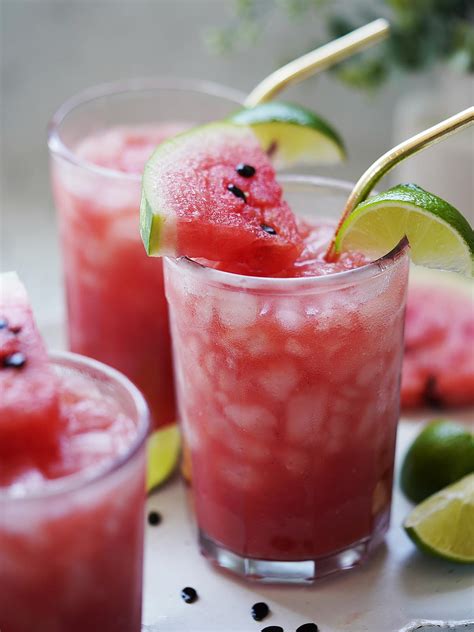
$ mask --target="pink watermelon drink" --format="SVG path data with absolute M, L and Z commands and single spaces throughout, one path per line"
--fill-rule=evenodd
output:
M 167 308 L 164 296 L 162 268 L 148 260 L 143 251 L 137 229 L 141 174 L 146 161 L 157 144 L 190 126 L 190 122 L 223 116 L 235 108 L 241 95 L 214 85 L 197 82 L 156 80 L 114 84 L 94 89 L 66 103 L 53 118 L 49 140 L 52 159 L 52 179 L 54 196 L 59 215 L 67 301 L 69 342 L 71 350 L 100 360 L 124 372 L 144 393 L 151 409 L 153 426 L 161 426 L 175 421 L 176 417 Z
M 0 444 L 2 451 L 0 463 L 0 629 L 4 632 L 38 632 L 100 630 L 104 632 L 139 632 L 141 617 L 145 444 L 147 428 L 147 411 L 143 398 L 126 378 L 101 364 L 72 354 L 57 354 L 48 361 L 42 341 L 36 329 L 25 292 L 16 275 L 8 274 L 0 278 L 0 357 L 2 364 L 0 371 Z
M 192 456 L 193 484 L 201 548 L 207 556 L 242 573 L 246 559 L 251 563 L 244 573 L 270 579 L 283 573 L 285 580 L 306 580 L 358 564 L 382 538 L 389 523 L 396 427 L 399 413 L 399 385 L 402 354 L 404 306 L 408 266 L 405 252 L 396 252 L 384 262 L 358 268 L 362 261 L 357 256 L 328 268 L 319 258 L 333 233 L 318 226 L 307 234 L 303 254 L 283 278 L 255 278 L 208 269 L 187 260 L 166 260 L 166 282 L 171 311 L 179 407 Z M 319 191 L 316 185 L 305 208 L 310 208 Z
M 307 581 L 360 563 L 381 539 L 389 523 L 396 427 L 399 411 L 399 389 L 408 262 L 406 247 L 400 246 L 382 260 L 370 263 L 359 253 L 348 253 L 331 265 L 322 259 L 335 226 L 323 218 L 342 207 L 350 187 L 314 178 L 287 177 L 284 198 L 271 166 L 250 132 L 216 124 L 162 145 L 145 169 L 142 207 L 142 233 L 147 251 L 197 256 L 165 259 L 165 283 L 170 309 L 179 409 L 192 458 L 193 488 L 202 552 L 217 564 L 244 575 L 265 580 Z M 191 232 L 189 216 L 199 218 Z M 198 241 L 199 228 L 208 230 Z M 192 195 L 199 192 L 199 206 Z M 293 217 L 288 203 L 300 218 Z

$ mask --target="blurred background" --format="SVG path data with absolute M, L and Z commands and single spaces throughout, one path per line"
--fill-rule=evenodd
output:
M 54 210 L 49 185 L 46 128 L 51 115 L 65 99 L 89 86 L 111 80 L 154 75 L 208 79 L 246 92 L 281 64 L 379 16 L 390 18 L 395 33 L 390 42 L 379 46 L 350 63 L 289 90 L 283 96 L 311 107 L 335 126 L 346 141 L 350 157 L 345 165 L 317 171 L 322 174 L 353 180 L 392 145 L 474 102 L 474 3 L 470 0 L 251 0 L 0 0 L 1 56 L 1 269 L 18 269 L 30 291 L 40 323 L 57 322 L 62 314 L 61 279 Z M 391 182 L 413 181 L 444 197 L 473 219 L 474 182 L 473 173 L 474 134 L 469 130 L 407 162 L 390 175 Z

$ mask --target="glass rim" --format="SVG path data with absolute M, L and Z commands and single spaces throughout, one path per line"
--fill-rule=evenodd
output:
M 151 92 L 162 90 L 175 90 L 184 92 L 188 91 L 234 101 L 237 107 L 243 104 L 246 95 L 240 91 L 215 82 L 202 79 L 182 78 L 175 78 L 167 76 L 157 76 L 153 77 L 142 77 L 126 79 L 102 83 L 85 89 L 69 98 L 60 105 L 51 118 L 47 127 L 47 144 L 52 155 L 59 157 L 74 165 L 103 176 L 137 182 L 141 182 L 141 174 L 135 174 L 100 166 L 78 157 L 74 151 L 65 144 L 60 133 L 60 127 L 71 112 L 80 106 L 104 97 L 121 95 L 127 93 Z
M 342 288 L 378 276 L 384 272 L 406 254 L 409 249 L 408 239 L 404 236 L 393 249 L 384 255 L 362 266 L 356 268 L 319 276 L 287 277 L 272 277 L 252 276 L 215 269 L 200 263 L 188 257 L 165 257 L 167 264 L 176 267 L 185 266 L 196 275 L 205 276 L 208 283 L 248 290 L 274 290 L 278 292 L 305 290 L 312 291 L 315 287 L 328 288 Z M 347 191 L 348 195 L 352 191 L 354 184 L 347 181 L 318 176 L 287 173 L 278 175 L 278 182 L 282 184 L 297 184 L 317 187 L 336 188 L 340 191 Z
M 68 351 L 55 351 L 49 353 L 49 359 L 55 366 L 68 366 L 74 369 L 87 371 L 91 369 L 116 383 L 130 395 L 136 409 L 138 421 L 136 435 L 125 451 L 103 465 L 96 468 L 90 468 L 56 479 L 48 479 L 41 489 L 34 489 L 22 495 L 14 495 L 8 492 L 9 488 L 0 488 L 0 503 L 23 503 L 56 497 L 83 489 L 104 479 L 118 471 L 129 463 L 138 453 L 146 442 L 150 425 L 149 409 L 143 396 L 136 386 L 124 375 L 117 370 L 103 363 L 88 357 Z

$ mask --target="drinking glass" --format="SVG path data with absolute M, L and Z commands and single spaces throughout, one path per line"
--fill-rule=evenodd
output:
M 18 485 L 0 489 L 0 630 L 7 632 L 83 632 L 88 629 L 104 632 L 139 632 L 141 619 L 145 484 L 145 441 L 148 429 L 148 409 L 142 396 L 129 380 L 116 371 L 94 360 L 66 352 L 52 355 L 51 362 L 56 372 L 66 380 L 80 379 L 82 396 L 86 405 L 88 388 L 114 400 L 118 414 L 124 415 L 136 426 L 133 436 L 127 437 L 128 446 L 104 465 L 85 469 L 69 476 L 44 481 L 35 488 L 21 490 Z M 93 433 L 86 433 L 92 451 L 101 449 L 101 441 L 95 447 Z M 115 434 L 110 440 L 118 440 Z
M 141 193 L 141 174 L 146 158 L 158 141 L 187 127 L 222 118 L 239 107 L 243 100 L 242 93 L 210 82 L 159 78 L 130 80 L 103 85 L 85 91 L 61 106 L 50 123 L 48 142 L 50 151 L 52 184 L 59 220 L 67 305 L 69 349 L 109 364 L 126 374 L 143 392 L 151 409 L 152 426 L 156 428 L 176 421 L 175 402 L 167 309 L 164 293 L 161 259 L 148 259 L 139 235 L 139 209 Z
M 204 266 L 186 258 L 165 258 L 165 286 L 169 304 L 179 411 L 192 461 L 192 484 L 201 550 L 211 561 L 238 574 L 264 581 L 306 582 L 360 564 L 383 538 L 389 524 L 403 344 L 404 315 L 408 270 L 407 244 L 403 242 L 389 254 L 366 266 L 324 276 L 292 278 L 261 278 L 229 273 Z M 332 180 L 305 176 L 281 177 L 286 198 L 295 212 L 314 223 L 340 213 L 352 185 Z

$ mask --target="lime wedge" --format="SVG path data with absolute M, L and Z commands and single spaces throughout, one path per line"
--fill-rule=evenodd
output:
M 146 488 L 148 492 L 165 481 L 173 472 L 179 460 L 181 440 L 178 426 L 174 424 L 153 432 L 148 439 L 147 446 L 147 471 Z
M 425 500 L 412 511 L 404 522 L 404 527 L 408 535 L 420 549 L 432 555 L 456 562 L 463 563 L 474 563 L 474 473 L 465 477 L 456 483 L 447 487 Z
M 326 122 L 311 111 L 298 105 L 279 101 L 272 101 L 250 108 L 245 108 L 235 113 L 228 119 L 235 124 L 250 126 L 260 142 L 264 150 L 268 152 L 276 168 L 287 167 L 296 163 L 312 165 L 334 164 L 339 162 L 345 158 L 345 151 L 343 143 L 338 133 Z
M 358 205 L 345 221 L 337 233 L 335 245 L 336 251 L 359 251 L 374 259 L 387 254 L 406 236 L 410 244 L 412 261 L 417 264 L 432 268 L 456 271 L 471 277 L 474 266 L 474 233 L 468 222 L 461 213 L 444 200 L 416 185 L 399 185 L 372 197 Z

